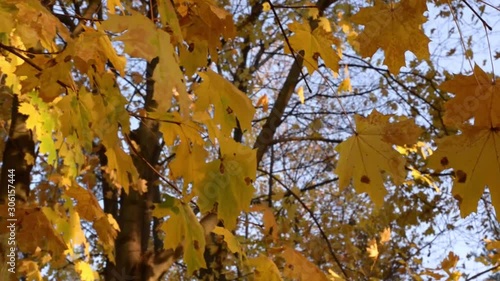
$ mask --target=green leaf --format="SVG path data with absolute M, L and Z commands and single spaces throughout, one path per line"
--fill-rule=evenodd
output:
M 222 158 L 212 161 L 205 166 L 207 170 L 203 171 L 204 177 L 199 183 L 194 183 L 195 194 L 199 196 L 197 202 L 200 209 L 203 213 L 207 212 L 213 209 L 216 202 L 218 207 L 218 218 L 223 221 L 226 228 L 231 230 L 235 228 L 237 219 L 241 211 L 248 211 L 249 207 L 254 191 L 252 183 L 255 181 L 256 157 L 256 151 L 232 140 L 230 138 L 221 140 L 221 148 Z

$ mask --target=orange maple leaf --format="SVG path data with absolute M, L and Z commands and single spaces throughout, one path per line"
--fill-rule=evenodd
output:
M 421 25 L 428 20 L 422 14 L 427 10 L 426 1 L 404 0 L 397 3 L 390 2 L 389 4 L 385 4 L 383 0 L 374 0 L 374 6 L 360 9 L 360 11 L 351 18 L 353 23 L 365 25 L 364 30 L 359 35 L 357 39 L 359 43 L 359 53 L 364 57 L 370 57 L 380 48 L 384 49 L 385 57 L 385 63 L 391 72 L 398 74 L 401 67 L 405 65 L 405 52 L 410 51 L 414 53 L 418 59 L 429 59 L 428 43 L 430 42 L 421 29 Z
M 483 194 L 485 185 L 489 187 L 493 205 L 498 213 L 500 210 L 500 128 L 491 128 L 488 126 L 476 126 L 466 125 L 461 128 L 462 134 L 454 136 L 449 136 L 437 141 L 438 147 L 437 151 L 429 158 L 428 167 L 438 170 L 453 168 L 455 173 L 453 192 L 454 196 L 459 200 L 461 215 L 464 217 L 476 209 L 478 201 Z
M 452 79 L 441 84 L 440 89 L 455 94 L 454 98 L 446 102 L 444 120 L 445 124 L 452 125 L 459 125 L 474 117 L 474 124 L 480 126 L 485 126 L 498 127 L 500 124 L 500 79 L 494 80 L 479 67 L 475 65 L 473 74 L 468 76 L 464 75 L 457 75 Z

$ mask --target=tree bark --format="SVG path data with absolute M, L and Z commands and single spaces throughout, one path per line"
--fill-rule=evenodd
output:
M 147 191 L 142 193 L 130 187 L 129 193 L 122 192 L 119 201 L 119 206 L 118 222 L 121 230 L 115 242 L 116 254 L 116 265 L 108 263 L 106 271 L 107 280 L 120 280 L 117 275 L 130 280 L 156 280 L 166 272 L 158 272 L 159 267 L 155 263 L 167 263 L 169 258 L 175 256 L 175 250 L 166 258 L 161 258 L 159 254 L 164 252 L 160 249 L 154 250 L 149 247 L 152 230 L 151 226 L 153 221 L 152 212 L 153 204 L 160 201 L 159 187 L 157 183 L 159 178 L 149 165 L 155 166 L 158 162 L 162 148 L 160 142 L 161 138 L 158 121 L 149 119 L 141 120 L 139 127 L 130 133 L 130 137 L 139 147 L 138 151 L 132 150 L 132 158 L 141 178 L 147 182 Z M 153 98 L 154 92 L 154 83 L 152 75 L 158 62 L 157 58 L 147 65 L 146 74 L 147 83 L 144 107 L 147 111 L 154 110 L 155 102 Z
M 8 138 L 3 155 L 0 183 L 0 203 L 6 203 L 7 198 L 10 190 L 15 189 L 15 193 L 16 201 L 26 203 L 29 197 L 31 180 L 30 175 L 35 157 L 35 146 L 32 131 L 26 127 L 26 120 L 29 117 L 18 112 L 19 100 L 17 95 L 13 94 L 11 117 L 11 121 Z

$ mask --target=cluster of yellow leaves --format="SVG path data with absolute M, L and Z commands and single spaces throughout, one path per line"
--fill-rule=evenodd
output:
M 380 48 L 384 50 L 385 58 L 385 63 L 390 71 L 397 74 L 400 68 L 405 65 L 405 51 L 411 51 L 420 59 L 429 59 L 428 43 L 430 42 L 420 26 L 427 21 L 423 14 L 427 9 L 426 1 L 414 0 L 404 0 L 397 2 L 391 1 L 375 0 L 373 6 L 360 9 L 358 13 L 351 17 L 351 21 L 358 24 L 364 25 L 364 29 L 358 36 L 357 41 L 359 44 L 359 53 L 364 57 L 371 57 Z
M 428 159 L 427 167 L 438 171 L 454 168 L 454 183 L 453 194 L 459 201 L 462 216 L 466 216 L 475 210 L 486 185 L 489 187 L 493 205 L 500 212 L 500 86 L 500 80 L 489 76 L 477 65 L 471 75 L 458 75 L 441 85 L 441 89 L 455 94 L 455 97 L 446 102 L 444 120 L 447 125 L 458 127 L 462 134 L 445 137 L 436 141 L 438 149 Z M 340 155 L 335 171 L 339 176 L 339 186 L 344 189 L 353 177 L 354 186 L 358 192 L 367 192 L 375 203 L 380 206 L 383 202 L 386 192 L 383 186 L 384 179 L 379 172 L 387 172 L 395 184 L 401 184 L 406 176 L 404 157 L 393 149 L 393 145 L 402 146 L 409 146 L 415 143 L 422 131 L 409 120 L 403 120 L 397 123 L 390 123 L 391 116 L 374 111 L 366 118 L 355 116 L 356 134 L 336 147 Z
M 423 31 L 422 26 L 427 20 L 423 13 L 427 11 L 426 1 L 412 0 L 402 0 L 398 2 L 391 1 L 375 0 L 373 6 L 362 8 L 355 15 L 348 17 L 352 23 L 363 25 L 364 29 L 358 34 L 352 30 L 351 25 L 344 20 L 341 21 L 343 31 L 348 35 L 348 40 L 363 57 L 372 57 L 380 48 L 385 52 L 385 64 L 392 73 L 398 74 L 401 67 L 406 65 L 405 52 L 412 51 L 418 59 L 429 59 L 428 45 L 430 41 Z M 287 26 L 294 34 L 289 37 L 289 42 L 294 52 L 304 51 L 304 63 L 310 74 L 318 68 L 318 57 L 321 57 L 327 67 L 335 72 L 338 72 L 338 62 L 342 56 L 339 39 L 335 38 L 329 21 L 312 13 L 312 17 L 316 23 L 316 28 L 311 28 L 311 24 L 307 22 L 293 22 Z M 332 50 L 332 45 L 336 45 L 337 51 Z M 290 52 L 289 47 L 285 46 L 286 52 Z
M 20 1 L 14 0 L 7 0 L 1 2 L 0 9 L 1 20 L 0 29 L 0 33 L 9 33 L 14 31 L 13 36 L 18 36 L 21 40 L 26 48 L 36 48 L 40 44 L 49 51 L 54 52 L 59 49 L 53 39 L 59 34 L 66 41 L 69 37 L 69 33 L 59 20 L 48 11 L 39 1 L 35 0 Z
M 155 81 L 154 97 L 158 104 L 158 110 L 167 110 L 171 108 L 172 98 L 175 94 L 179 101 L 182 113 L 187 114 L 188 98 L 182 73 L 178 66 L 178 59 L 175 54 L 174 47 L 171 43 L 171 37 L 169 33 L 157 28 L 151 20 L 138 13 L 134 12 L 131 16 L 115 15 L 110 15 L 109 19 L 102 24 L 103 29 L 118 33 L 126 31 L 123 35 L 117 37 L 113 40 L 122 41 L 125 46 L 124 51 L 131 56 L 145 59 L 150 62 L 157 57 L 158 63 L 152 76 Z
M 280 281 L 282 280 L 280 272 L 278 268 L 274 262 L 269 257 L 261 255 L 248 261 L 249 266 L 255 267 L 254 274 L 254 281 Z
M 166 233 L 165 248 L 174 249 L 180 245 L 184 247 L 184 259 L 190 272 L 206 266 L 203 254 L 205 243 L 205 231 L 186 202 L 197 196 L 201 212 L 206 213 L 217 207 L 217 216 L 227 228 L 214 227 L 213 233 L 223 236 L 231 252 L 245 255 L 240 244 L 231 232 L 241 211 L 248 211 L 254 188 L 256 163 L 255 151 L 229 138 L 235 126 L 249 132 L 255 110 L 247 96 L 211 69 L 197 73 L 200 79 L 193 87 L 192 96 L 188 94 L 184 78 L 207 66 L 207 57 L 215 61 L 222 46 L 221 37 L 228 41 L 236 35 L 231 14 L 216 6 L 213 0 L 158 0 L 161 27 L 145 16 L 132 11 L 116 14 L 115 7 L 125 11 L 119 0 L 107 1 L 109 14 L 102 24 L 96 23 L 96 28 L 87 27 L 74 39 L 61 22 L 36 0 L 21 1 L 7 0 L 0 3 L 0 33 L 9 35 L 10 45 L 23 49 L 42 47 L 55 55 L 34 55 L 31 61 L 41 69 L 35 68 L 14 57 L 0 58 L 0 70 L 8 75 L 6 83 L 17 94 L 22 94 L 20 112 L 29 116 L 27 126 L 36 132 L 40 153 L 47 155 L 48 163 L 57 167 L 60 157 L 65 167 L 60 187 L 65 189 L 65 204 L 27 209 L 19 220 L 40 229 L 48 240 L 35 236 L 22 227 L 18 235 L 22 252 L 37 253 L 39 247 L 54 253 L 53 260 L 59 260 L 63 253 L 73 255 L 73 246 L 86 244 L 79 220 L 92 222 L 107 256 L 113 261 L 114 240 L 118 230 L 117 222 L 104 212 L 92 192 L 76 184 L 74 179 L 81 174 L 86 160 L 83 151 L 90 152 L 94 140 L 98 137 L 106 148 L 108 164 L 105 170 L 113 184 L 127 192 L 141 181 L 130 156 L 122 147 L 119 135 L 129 133 L 129 113 L 124 109 L 127 102 L 119 90 L 114 76 L 107 69 L 109 63 L 121 76 L 125 75 L 126 63 L 125 56 L 117 54 L 106 32 L 118 34 L 113 40 L 123 42 L 125 55 L 158 63 L 152 76 L 155 83 L 154 98 L 158 105 L 155 112 L 148 112 L 147 117 L 161 120 L 160 130 L 167 145 L 175 148 L 176 158 L 169 163 L 170 178 L 184 180 L 183 198 L 171 200 L 156 206 L 154 216 L 167 218 L 160 228 Z M 445 123 L 461 127 L 462 135 L 447 137 L 438 143 L 438 149 L 428 163 L 436 169 L 454 168 L 456 177 L 454 192 L 462 201 L 462 215 L 472 211 L 485 185 L 489 185 L 495 206 L 500 206 L 500 192 L 494 191 L 500 182 L 500 114 L 499 81 L 493 81 L 477 66 L 472 76 L 458 76 L 442 85 L 441 90 L 455 93 L 456 97 L 446 104 Z M 336 169 L 342 189 L 353 179 L 357 192 L 367 192 L 377 205 L 383 204 L 385 174 L 389 174 L 395 184 L 401 184 L 406 177 L 405 158 L 393 147 L 414 145 L 421 132 L 412 120 L 373 112 L 367 117 L 355 116 L 356 133 L 337 147 L 340 157 Z M 395 74 L 405 64 L 404 52 L 411 51 L 420 59 L 429 59 L 428 40 L 420 27 L 425 21 L 426 2 L 415 0 L 387 1 L 375 0 L 374 5 L 361 10 L 350 19 L 365 28 L 355 39 L 361 56 L 373 56 L 380 47 L 384 52 L 386 65 Z M 338 72 L 341 53 L 340 40 L 333 36 L 333 31 L 327 18 L 317 18 L 317 11 L 310 14 L 314 21 L 290 23 L 288 27 L 293 33 L 286 51 L 300 54 L 310 75 L 317 69 L 319 57 L 333 72 Z M 280 253 L 285 265 L 284 277 L 297 279 L 329 280 L 318 268 L 297 251 L 285 246 Z M 254 280 L 282 280 L 276 263 L 265 255 L 248 260 L 248 265 L 256 268 Z M 278 239 L 278 227 L 271 210 L 257 207 L 264 215 L 264 231 L 275 243 Z M 199 133 L 206 128 L 212 146 L 218 144 L 221 156 L 207 163 L 208 152 Z M 97 93 L 91 93 L 77 83 L 72 73 L 74 69 L 88 76 Z M 86 261 L 79 261 L 74 265 L 82 280 L 93 279 L 92 269 Z M 39 264 L 28 262 L 21 264 L 20 270 L 39 279 Z M 376 239 L 369 241 L 368 254 L 374 258 L 379 255 Z M 457 264 L 452 254 L 441 268 L 451 275 L 450 269 Z M 55 42 L 56 34 L 68 42 L 63 52 Z M 347 77 L 338 91 L 351 91 L 350 81 Z M 257 102 L 267 111 L 268 104 L 267 95 Z M 387 242 L 391 234 L 384 231 L 381 235 L 380 244 Z M 303 88 L 299 88 L 299 98 L 304 102 Z M 186 194 L 189 183 L 193 186 L 191 194 Z M 473 118 L 473 125 L 467 124 Z M 177 106 L 178 112 L 171 111 Z
M 455 94 L 445 105 L 444 121 L 446 125 L 457 127 L 462 131 L 460 135 L 446 137 L 437 141 L 438 150 L 429 158 L 428 167 L 439 171 L 453 167 L 455 175 L 453 194 L 460 201 L 461 213 L 464 217 L 474 211 L 486 185 L 490 188 L 493 205 L 500 211 L 500 152 L 500 81 L 485 73 L 479 66 L 475 66 L 472 75 L 457 75 L 440 86 L 441 90 Z M 411 51 L 420 59 L 429 59 L 428 43 L 429 39 L 424 35 L 421 25 L 427 21 L 423 14 L 427 9 L 425 1 L 403 0 L 398 2 L 375 0 L 373 5 L 362 9 L 350 18 L 355 23 L 364 25 L 364 29 L 356 38 L 359 53 L 363 56 L 371 56 L 380 48 L 384 50 L 386 63 L 390 71 L 397 74 L 400 68 L 405 65 L 405 51 Z M 399 132 L 399 136 L 412 136 L 401 143 L 392 142 L 381 138 L 387 118 L 379 123 L 371 122 L 360 130 L 362 120 L 356 116 L 357 133 L 337 147 L 340 157 L 336 170 L 340 178 L 339 184 L 342 189 L 349 184 L 350 177 L 354 177 L 354 185 L 358 192 L 368 192 L 374 202 L 379 205 L 383 202 L 384 191 L 383 186 L 383 178 L 377 173 L 384 171 L 390 174 L 395 184 L 400 184 L 405 177 L 404 159 L 392 150 L 392 145 L 410 145 L 414 143 L 419 134 L 415 127 L 412 132 Z M 308 42 L 316 42 L 308 37 Z M 366 133 L 364 128 L 369 128 Z
M 299 252 L 289 246 L 285 246 L 274 250 L 273 251 L 277 257 L 284 260 L 284 269 L 283 274 L 281 274 L 275 262 L 269 257 L 262 255 L 248 260 L 247 265 L 254 268 L 254 280 L 272 280 L 279 281 L 283 280 L 281 276 L 291 280 L 311 280 L 326 281 L 330 280 L 319 268 Z M 336 280 L 344 280 L 339 278 Z
M 460 128 L 461 134 L 445 137 L 437 141 L 438 150 L 429 158 L 428 166 L 438 171 L 450 168 L 454 169 L 454 180 L 453 195 L 459 200 L 461 215 L 466 216 L 477 208 L 477 203 L 483 193 L 485 185 L 489 187 L 492 203 L 496 210 L 500 212 L 500 79 L 490 77 L 480 67 L 476 66 L 472 74 L 467 76 L 459 75 L 441 85 L 441 89 L 455 94 L 455 97 L 446 102 L 444 119 L 446 123 Z
M 379 250 L 378 246 L 377 241 L 376 239 L 371 239 L 368 243 L 367 251 L 370 258 L 377 259 L 379 255 Z M 391 236 L 391 232 L 390 228 L 385 228 L 380 234 L 380 239 L 379 241 L 380 245 L 383 245 L 389 241 L 390 241 Z
M 444 271 L 448 275 L 446 281 L 456 281 L 460 280 L 461 275 L 460 271 L 456 270 L 458 261 L 459 261 L 459 257 L 453 252 L 449 252 L 448 256 L 441 261 L 441 266 L 437 268 L 424 271 L 422 275 L 426 275 L 431 277 L 435 280 L 440 280 L 446 276 L 439 273 L 439 272 Z M 418 280 L 424 280 L 421 276 L 413 276 Z
M 167 216 L 169 217 L 160 227 L 166 234 L 164 242 L 164 249 L 175 249 L 180 245 L 182 245 L 184 250 L 184 255 L 183 257 L 188 267 L 188 272 L 190 273 L 202 267 L 206 267 L 205 259 L 203 255 L 205 250 L 205 231 L 189 206 L 185 203 L 179 200 L 171 198 L 165 202 L 160 204 L 156 204 L 153 213 L 154 216 L 162 218 Z
M 108 258 L 114 262 L 115 258 L 114 251 L 114 242 L 117 235 L 117 231 L 119 231 L 119 227 L 115 219 L 110 214 L 106 214 L 102 209 L 96 197 L 91 191 L 76 184 L 74 184 L 66 190 L 65 195 L 77 201 L 77 203 L 75 207 L 77 214 L 83 219 L 89 222 L 92 222 L 98 237 L 98 242 L 103 248 Z
M 158 0 L 161 29 L 151 19 L 131 10 L 126 12 L 120 1 L 107 1 L 108 14 L 105 21 L 95 23 L 93 27 L 83 25 L 83 30 L 75 36 L 37 0 L 21 1 L 8 0 L 0 3 L 0 32 L 11 46 L 19 49 L 42 48 L 52 54 L 33 55 L 30 65 L 12 54 L 0 58 L 0 71 L 7 74 L 6 85 L 20 96 L 21 105 L 19 111 L 28 116 L 27 126 L 35 132 L 39 144 L 39 153 L 47 156 L 48 164 L 62 171 L 63 175 L 51 180 L 65 190 L 66 204 L 42 207 L 43 212 L 34 212 L 36 219 L 26 215 L 25 221 L 37 220 L 38 226 L 42 221 L 46 238 L 54 236 L 50 245 L 21 231 L 18 237 L 25 253 L 34 253 L 37 245 L 50 252 L 73 255 L 75 244 L 88 245 L 79 224 L 81 219 L 91 222 L 98 235 L 99 242 L 110 260 L 114 261 L 114 241 L 119 230 L 115 220 L 104 213 L 92 192 L 79 186 L 74 180 L 89 170 L 86 154 L 94 149 L 94 140 L 99 139 L 106 150 L 107 164 L 104 170 L 110 183 L 128 193 L 131 187 L 143 192 L 145 183 L 139 176 L 131 157 L 122 146 L 119 134 L 129 134 L 129 113 L 125 108 L 127 101 L 119 90 L 115 75 L 111 74 L 109 66 L 122 76 L 126 73 L 126 56 L 144 59 L 157 64 L 152 77 L 155 82 L 154 99 L 157 104 L 156 111 L 143 116 L 160 120 L 160 130 L 167 145 L 175 149 L 176 157 L 169 164 L 171 179 L 182 178 L 185 184 L 183 198 L 155 215 L 168 217 L 162 228 L 167 234 L 165 246 L 171 249 L 184 242 L 184 259 L 190 272 L 205 266 L 203 255 L 205 234 L 190 207 L 184 203 L 197 196 L 201 210 L 206 213 L 218 204 L 218 216 L 231 229 L 235 227 L 237 217 L 242 210 L 248 210 L 253 193 L 256 166 L 255 151 L 229 139 L 234 126 L 249 131 L 255 110 L 248 98 L 220 75 L 210 70 L 197 73 L 202 80 L 194 84 L 192 97 L 188 94 L 184 75 L 191 76 L 199 69 L 207 66 L 207 57 L 216 62 L 218 50 L 222 47 L 221 36 L 228 40 L 236 35 L 231 14 L 220 8 L 211 0 L 177 1 Z M 220 158 L 207 163 L 207 142 L 200 137 L 206 127 L 211 145 L 219 144 Z M 83 259 L 74 265 L 82 280 L 92 280 L 93 270 Z M 96 92 L 91 92 L 76 79 L 73 70 L 89 78 L 89 83 Z M 25 263 L 20 270 L 31 276 L 39 269 L 38 265 Z M 216 231 L 234 246 L 236 239 L 223 230 Z M 123 54 L 118 54 L 112 41 L 123 42 Z M 56 35 L 66 42 L 64 49 L 56 44 Z M 193 194 L 186 194 L 189 183 L 194 185 Z M 178 107 L 178 112 L 170 112 L 173 107 Z M 117 35 L 110 41 L 110 33 Z
M 227 39 L 233 38 L 235 32 L 232 16 L 209 0 L 197 0 L 193 1 L 159 1 L 160 21 L 165 27 L 158 29 L 151 20 L 142 15 L 132 12 L 130 16 L 112 15 L 99 27 L 104 30 L 122 34 L 112 40 L 124 42 L 124 52 L 130 56 L 142 58 L 150 62 L 154 59 L 159 60 L 153 75 L 155 82 L 154 98 L 158 105 L 155 111 L 148 112 L 146 117 L 160 120 L 160 130 L 167 146 L 175 148 L 175 157 L 169 164 L 171 178 L 184 180 L 183 199 L 166 206 L 158 206 L 154 216 L 167 217 L 161 228 L 166 233 L 165 248 L 174 249 L 179 245 L 184 246 L 184 260 L 187 264 L 189 273 L 206 266 L 203 257 L 203 251 L 205 243 L 203 230 L 188 206 L 184 203 L 197 196 L 199 209 L 205 213 L 218 206 L 218 217 L 225 222 L 225 226 L 230 229 L 235 227 L 237 217 L 242 210 L 248 210 L 251 198 L 254 190 L 252 184 L 255 179 L 256 160 L 255 151 L 228 138 L 234 128 L 238 126 L 244 131 L 251 129 L 251 123 L 255 110 L 248 98 L 220 75 L 211 70 L 197 73 L 202 80 L 194 84 L 193 91 L 197 101 L 192 105 L 185 87 L 184 74 L 191 76 L 198 68 L 206 66 L 208 55 L 213 60 L 217 60 L 217 52 L 221 45 L 221 36 Z M 110 160 L 107 170 L 116 185 L 123 181 L 125 176 L 136 175 L 132 163 L 119 162 L 122 151 L 116 149 L 106 154 Z M 214 145 L 218 142 L 221 153 L 220 158 L 207 163 L 206 142 L 199 136 L 205 127 L 208 132 L 209 140 Z M 173 105 L 179 106 L 179 112 L 167 112 Z M 188 184 L 193 184 L 193 193 L 187 194 Z M 217 230 L 226 239 L 231 239 L 227 233 Z M 179 47 L 179 54 L 175 51 L 175 47 Z M 183 67 L 184 73 L 180 70 L 179 65 Z M 187 50 L 184 43 L 190 46 Z

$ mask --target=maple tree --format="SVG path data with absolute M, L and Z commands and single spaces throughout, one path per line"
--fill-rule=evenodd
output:
M 474 279 L 500 270 L 498 224 L 495 213 L 500 209 L 500 82 L 495 74 L 492 46 L 477 54 L 472 41 L 490 42 L 488 15 L 498 16 L 499 6 L 484 0 L 263 1 L 163 0 L 133 1 L 5 0 L 0 2 L 0 206 L 1 280 L 333 280 Z M 438 240 L 465 221 L 467 230 L 486 236 L 475 261 L 486 268 L 478 273 L 458 269 L 461 257 L 449 247 L 444 256 L 425 257 Z M 433 24 L 443 28 L 449 22 L 448 36 L 458 35 L 458 44 L 446 51 L 445 58 L 462 59 L 467 66 L 459 73 L 438 65 L 441 58 L 429 44 L 437 40 L 446 46 L 450 39 L 436 34 Z M 466 15 L 473 19 L 473 34 L 468 37 L 463 30 Z M 489 57 L 481 65 L 473 56 Z M 486 40 L 478 36 L 483 27 Z

